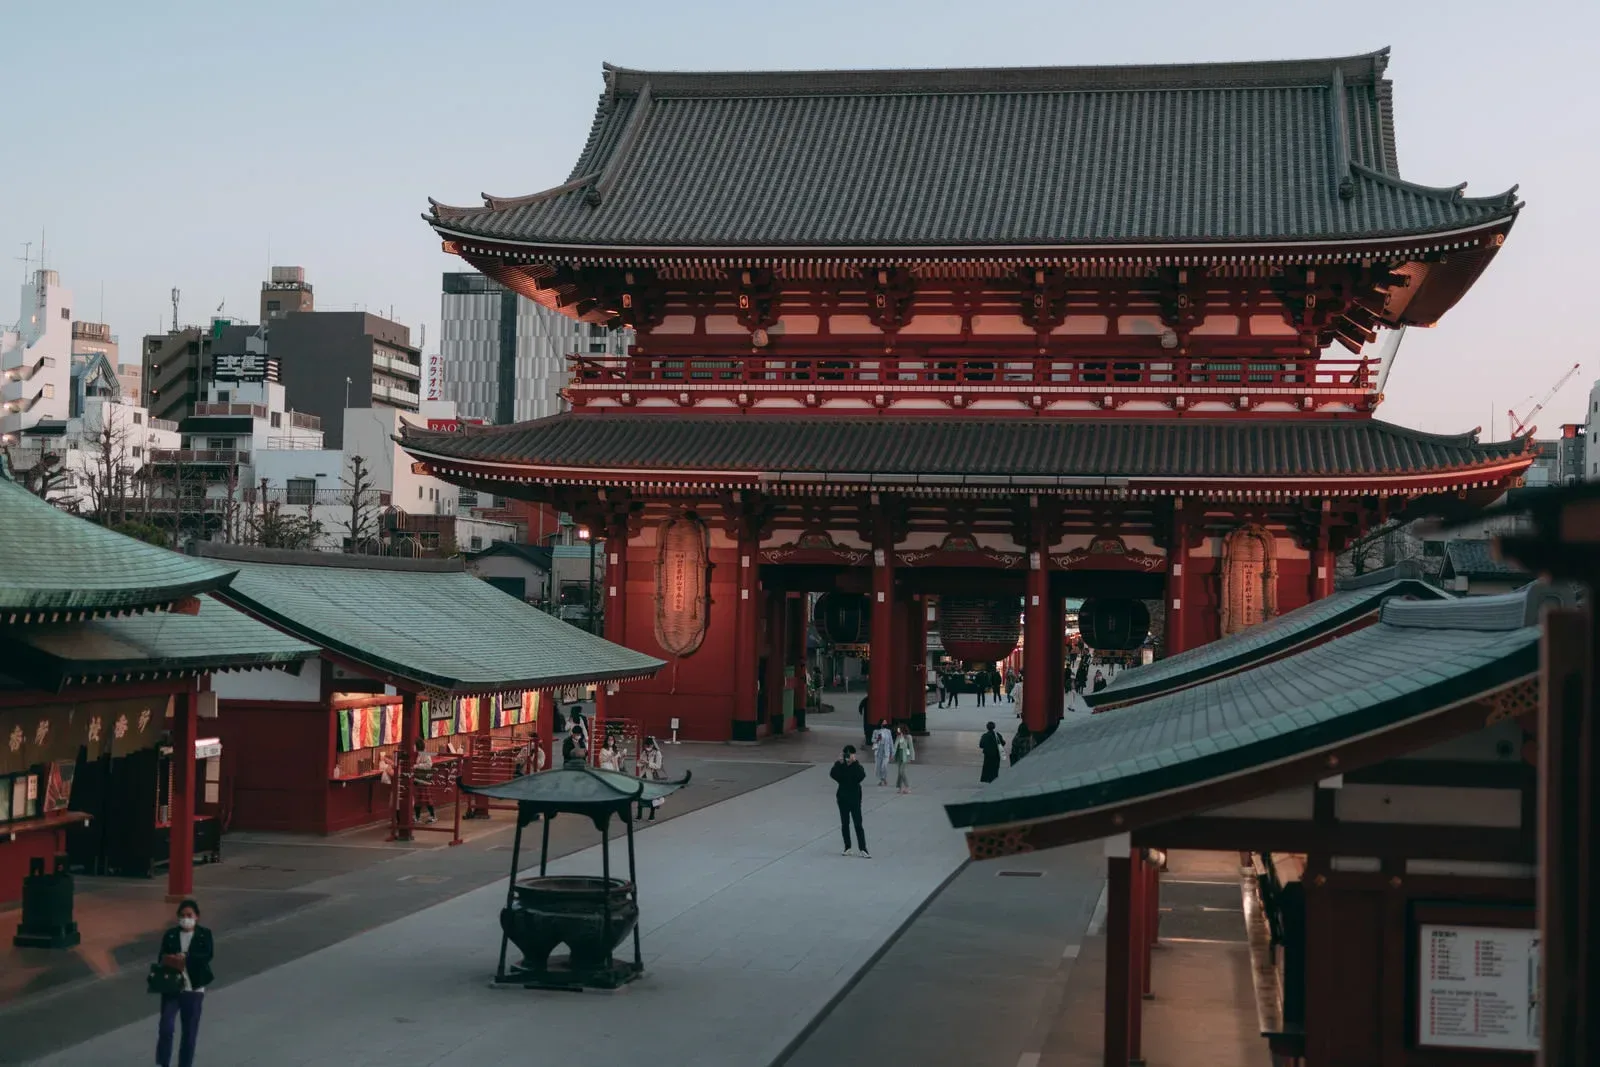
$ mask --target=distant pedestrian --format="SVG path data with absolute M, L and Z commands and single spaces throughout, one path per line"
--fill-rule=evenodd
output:
M 986 703 L 986 696 L 988 688 L 986 672 L 980 669 L 969 675 L 976 693 L 976 703 L 978 707 L 984 707 Z
M 964 677 L 957 672 L 951 671 L 944 676 L 949 697 L 949 706 L 953 708 L 959 707 L 959 696 L 964 683 Z
M 987 783 L 997 779 L 999 774 L 1001 755 L 1005 748 L 1005 740 L 996 728 L 995 722 L 987 722 L 985 733 L 981 736 L 979 748 L 982 753 L 982 768 L 980 774 L 980 782 Z
M 869 697 L 863 697 L 858 708 L 862 725 L 864 741 L 864 745 L 870 747 L 872 739 L 873 730 L 869 717 Z
M 1009 758 L 1009 764 L 1013 766 L 1030 751 L 1032 744 L 1032 734 L 1025 722 L 1020 723 L 1010 745 Z
M 1016 714 L 1018 718 L 1022 717 L 1023 712 L 1024 690 L 1024 684 L 1019 674 L 1013 683 L 1010 695 L 1011 700 L 1016 709 Z
M 1090 656 L 1084 653 L 1079 659 L 1073 687 L 1074 692 L 1085 692 L 1088 681 L 1090 665 Z
M 578 726 L 574 726 L 563 741 L 562 751 L 564 763 L 575 762 L 586 763 L 588 758 L 587 735 Z
M 1002 679 L 1001 672 L 992 665 L 987 670 L 987 681 L 991 689 L 995 703 L 999 703 L 1003 696 Z
M 888 785 L 888 769 L 894 746 L 894 735 L 890 728 L 889 723 L 886 719 L 881 721 L 872 738 L 872 749 L 875 761 L 875 768 L 880 788 Z
M 178 1059 L 179 1067 L 192 1067 L 195 1057 L 205 991 L 214 978 L 211 965 L 214 949 L 212 931 L 198 924 L 200 910 L 196 901 L 186 898 L 177 907 L 177 925 L 164 932 L 158 954 L 158 963 L 167 981 L 178 987 L 171 992 L 162 992 L 155 1060 L 159 1067 L 171 1067 L 175 1024 L 181 1020 L 181 1040 Z M 155 982 L 157 972 L 153 969 L 150 981 Z M 180 980 L 172 982 L 172 974 L 180 975 Z
M 853 822 L 856 843 L 863 858 L 870 858 L 865 841 L 861 809 L 862 797 L 862 784 L 865 778 L 865 769 L 857 762 L 855 745 L 846 745 L 843 750 L 840 759 L 835 762 L 830 771 L 830 776 L 836 783 L 836 803 L 839 811 L 841 831 L 844 844 L 843 855 L 850 856 L 854 854 L 851 844 L 850 829 Z
M 432 799 L 432 786 L 434 778 L 434 764 L 432 755 L 426 749 L 424 739 L 418 738 L 415 745 L 416 755 L 413 764 L 413 820 L 417 823 L 422 822 L 422 808 L 427 807 L 428 823 L 436 822 L 436 815 Z
M 938 700 L 938 706 L 941 710 L 946 706 L 947 696 L 947 689 L 945 675 L 941 672 L 935 672 L 935 683 L 936 693 Z
M 620 767 L 619 754 L 612 737 L 608 735 L 603 739 L 599 755 L 599 765 L 602 770 L 619 771 Z
M 664 754 L 653 736 L 646 736 L 636 760 L 635 771 L 637 777 L 653 781 L 664 781 Z M 643 817 L 648 809 L 648 821 L 656 821 L 656 810 L 662 802 L 660 797 L 652 801 L 640 801 L 638 807 L 638 816 Z
M 1105 674 L 1101 671 L 1097 670 L 1094 675 L 1093 688 L 1093 693 L 1098 693 L 1106 687 L 1107 681 Z
M 910 735 L 905 726 L 900 726 L 894 741 L 893 757 L 897 770 L 896 788 L 900 794 L 910 793 L 909 781 L 906 771 L 907 764 L 915 760 L 914 744 Z

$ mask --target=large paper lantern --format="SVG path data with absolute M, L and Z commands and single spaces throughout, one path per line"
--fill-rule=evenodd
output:
M 1079 629 L 1085 643 L 1092 649 L 1110 651 L 1139 649 L 1149 632 L 1150 618 L 1148 609 L 1142 601 L 1133 599 L 1110 599 L 1092 598 L 1084 601 L 1078 613 Z
M 700 647 L 706 632 L 709 608 L 709 565 L 706 526 L 693 515 L 680 515 L 664 521 L 658 529 L 658 555 L 656 569 L 656 592 L 655 635 L 660 648 L 675 656 L 688 656 Z
M 820 637 L 831 645 L 854 645 L 867 643 L 870 639 L 870 601 L 865 595 L 830 592 L 822 595 L 816 602 L 813 613 L 813 622 Z
M 997 598 L 945 596 L 940 598 L 938 615 L 940 636 L 944 649 L 950 656 L 964 661 L 993 662 L 1005 658 L 1017 647 L 1020 637 L 1020 601 L 1014 597 Z

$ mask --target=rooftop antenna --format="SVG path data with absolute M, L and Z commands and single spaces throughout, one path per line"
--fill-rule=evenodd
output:
M 173 312 L 172 325 L 173 332 L 176 332 L 179 328 L 178 324 L 179 320 L 179 307 L 180 291 L 177 287 L 173 287 L 170 293 Z
M 26 284 L 31 273 L 29 264 L 30 265 L 32 261 L 31 252 L 32 241 L 24 242 L 24 257 L 15 257 L 24 263 L 24 271 L 23 282 Z

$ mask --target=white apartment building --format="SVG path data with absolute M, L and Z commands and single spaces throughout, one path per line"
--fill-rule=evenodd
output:
M 478 273 L 449 271 L 443 275 L 440 349 L 437 364 L 429 359 L 430 376 L 424 395 L 455 403 L 461 417 L 498 425 L 551 416 L 567 408 L 561 394 L 569 379 L 569 356 L 623 356 L 633 341 L 633 331 L 576 322 L 506 288 Z
M 72 332 L 72 295 L 61 286 L 58 271 L 38 268 L 21 288 L 19 317 L 14 327 L 0 330 L 0 444 L 16 444 L 19 435 L 42 422 L 64 422 L 70 417 Z
M 1600 480 L 1600 379 L 1591 386 L 1588 400 L 1589 406 L 1585 419 L 1584 480 Z

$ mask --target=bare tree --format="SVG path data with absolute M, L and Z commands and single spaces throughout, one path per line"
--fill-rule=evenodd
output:
M 117 408 L 103 403 L 99 408 L 99 427 L 94 437 L 94 453 L 84 473 L 83 481 L 87 496 L 87 517 L 100 525 L 111 526 L 125 523 L 127 519 L 127 506 L 132 472 L 128 445 L 129 429 L 117 416 Z
M 77 498 L 72 492 L 73 482 L 60 454 L 40 449 L 36 458 L 24 466 L 23 461 L 28 458 L 19 448 L 6 448 L 7 463 L 15 480 L 31 493 L 66 510 L 76 512 Z
M 266 479 L 262 479 L 259 492 L 259 506 L 251 508 L 249 531 L 251 541 L 263 547 L 305 550 L 314 548 L 323 534 L 323 525 L 314 518 L 312 505 L 308 505 L 304 516 L 287 509 L 282 503 L 268 498 Z
M 350 469 L 347 475 L 341 475 L 341 483 L 349 510 L 347 518 L 343 524 L 344 548 L 346 552 L 362 552 L 378 532 L 378 505 L 371 472 L 363 456 L 357 454 L 350 457 Z

